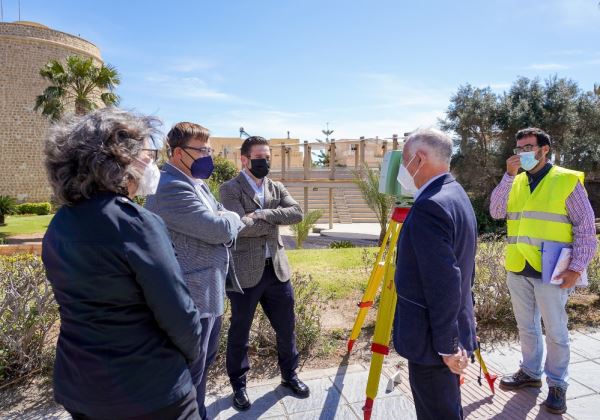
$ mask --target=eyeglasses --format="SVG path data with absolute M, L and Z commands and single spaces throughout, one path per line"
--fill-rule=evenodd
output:
M 189 149 L 197 151 L 201 153 L 202 155 L 207 156 L 212 156 L 214 152 L 214 149 L 210 147 L 200 147 L 200 148 L 189 146 L 184 146 L 181 148 L 185 149 Z
M 158 149 L 142 149 L 143 154 L 144 154 L 155 162 L 158 160 Z
M 522 147 L 517 147 L 513 149 L 514 154 L 517 155 L 523 152 L 529 152 L 534 150 L 534 148 L 539 147 L 536 145 L 526 145 Z

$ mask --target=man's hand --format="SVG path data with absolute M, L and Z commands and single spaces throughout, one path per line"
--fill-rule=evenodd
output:
M 554 277 L 553 280 L 557 280 L 562 279 L 562 284 L 560 284 L 560 289 L 570 288 L 574 287 L 577 281 L 580 276 L 580 273 L 567 269 L 560 274 Z
M 442 356 L 444 362 L 453 373 L 458 375 L 462 375 L 466 374 L 467 369 L 469 362 L 467 352 L 463 349 L 459 349 L 458 352 L 453 355 L 447 356 Z
M 265 214 L 261 211 L 257 211 L 253 212 L 246 214 L 246 218 L 247 217 L 254 220 L 266 220 L 265 218 Z
M 520 155 L 514 155 L 509 158 L 508 158 L 506 162 L 507 172 L 510 176 L 516 176 L 521 165 Z

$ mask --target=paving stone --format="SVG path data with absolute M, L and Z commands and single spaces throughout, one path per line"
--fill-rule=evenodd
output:
M 519 368 L 522 357 L 521 351 L 510 347 L 506 346 L 504 347 L 497 348 L 492 351 L 488 351 L 482 350 L 482 356 L 486 365 L 489 365 L 489 369 L 495 373 L 501 375 L 507 375 L 516 372 Z
M 588 361 L 571 365 L 569 368 L 569 376 L 574 380 L 592 389 L 597 392 L 600 392 L 600 364 L 592 361 Z M 600 419 L 600 407 L 598 407 L 599 417 Z
M 207 416 L 212 419 L 217 420 L 219 417 L 220 410 L 219 409 L 219 398 L 217 395 L 207 394 L 205 398 L 205 404 L 207 411 Z
M 346 400 L 328 377 L 305 381 L 306 385 L 310 388 L 310 397 L 302 399 L 295 397 L 289 389 L 281 386 L 276 387 L 277 394 L 279 394 L 288 414 L 293 414 L 310 411 L 319 411 L 326 407 L 348 404 Z
M 591 336 L 582 334 L 581 333 L 577 333 L 572 335 L 571 340 L 571 346 L 572 350 L 579 354 L 580 354 L 589 359 L 600 359 L 600 340 L 596 339 Z
M 247 390 L 252 405 L 250 409 L 241 413 L 232 406 L 232 395 L 230 394 L 218 400 L 219 419 L 234 419 L 238 420 L 247 419 L 267 418 L 281 416 L 285 416 L 285 412 L 280 401 L 280 396 L 272 386 L 265 385 L 263 386 L 248 387 Z
M 579 354 L 575 349 L 571 348 L 570 359 L 570 364 L 578 363 L 590 360 L 591 359 L 589 359 L 583 355 Z
M 341 391 L 342 395 L 351 403 L 359 402 L 364 403 L 366 396 L 366 388 L 369 372 L 365 371 L 345 375 L 341 375 L 330 377 L 337 389 Z M 400 391 L 396 388 L 390 393 L 386 393 L 386 388 L 389 380 L 383 373 L 380 377 L 377 399 L 385 396 L 400 395 Z
M 567 393 L 567 399 L 569 400 L 596 393 L 594 390 L 580 383 L 576 380 L 571 376 L 569 381 L 569 385 Z M 548 387 L 545 374 L 542 378 L 542 384 L 541 393 L 544 399 L 546 398 L 548 391 Z M 571 370 L 572 366 L 570 365 L 569 369 Z
M 416 413 L 413 403 L 408 398 L 402 395 L 397 395 L 375 399 L 373 406 L 372 420 L 388 420 L 393 418 L 395 420 L 417 420 Z M 363 409 L 364 402 L 358 402 L 351 405 L 356 414 L 362 419 L 363 417 Z
M 289 419 L 294 420 L 359 420 L 359 418 L 353 410 L 347 405 L 342 405 L 337 407 L 326 407 L 322 410 L 316 410 L 307 412 L 297 413 L 289 416 Z M 362 419 L 361 415 L 360 419 Z
M 307 372 L 300 372 L 298 376 L 303 381 L 321 378 L 328 376 L 346 375 L 352 373 L 359 372 L 363 372 L 367 370 L 363 365 L 357 364 L 352 364 L 350 365 L 342 366 Z
M 600 416 L 600 395 L 596 394 L 595 395 L 587 396 L 567 401 L 567 414 L 578 420 L 597 420 Z

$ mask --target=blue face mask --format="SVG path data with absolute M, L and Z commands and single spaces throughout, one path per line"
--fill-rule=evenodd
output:
M 190 171 L 193 178 L 200 179 L 206 179 L 210 177 L 214 169 L 214 165 L 213 160 L 211 156 L 206 156 L 194 160 L 191 167 L 187 167 Z M 188 152 L 183 149 L 191 158 L 193 158 Z
M 539 162 L 539 160 L 535 158 L 535 154 L 534 150 L 529 152 L 523 152 L 519 154 L 521 163 L 521 167 L 526 171 L 529 171 L 535 167 Z

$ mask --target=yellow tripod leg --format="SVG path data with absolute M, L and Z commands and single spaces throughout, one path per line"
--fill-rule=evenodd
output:
M 358 337 L 369 309 L 373 304 L 376 293 L 384 277 L 384 265 L 383 257 L 390 238 L 394 229 L 394 221 L 391 221 L 387 228 L 385 236 L 379 250 L 374 264 L 364 293 L 360 303 L 358 303 L 359 311 L 350 335 L 348 342 L 348 353 L 350 353 L 356 340 Z
M 384 357 L 389 353 L 389 345 L 397 298 L 396 290 L 394 281 L 395 265 L 396 243 L 401 229 L 401 225 L 396 224 L 397 228 L 392 237 L 392 245 L 389 249 L 386 257 L 384 281 L 382 291 L 371 349 L 373 354 L 372 355 L 369 374 L 366 391 L 366 401 L 363 410 L 365 420 L 370 420 L 374 400 L 377 395 Z

